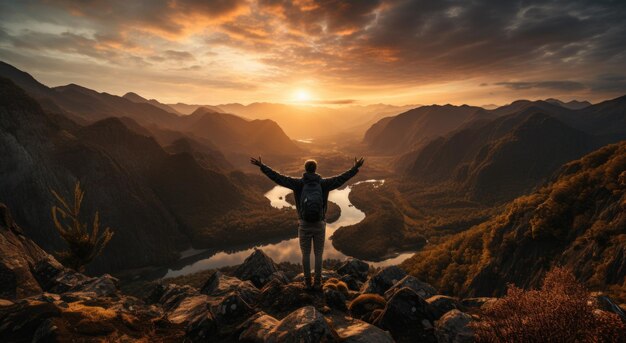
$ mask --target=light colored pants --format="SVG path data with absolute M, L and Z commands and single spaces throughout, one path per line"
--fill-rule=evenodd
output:
M 310 285 L 311 281 L 311 276 L 310 255 L 312 244 L 315 258 L 315 284 L 321 284 L 322 257 L 324 248 L 326 223 L 323 221 L 312 223 L 301 220 L 299 222 L 298 234 L 302 256 L 303 271 L 306 285 Z

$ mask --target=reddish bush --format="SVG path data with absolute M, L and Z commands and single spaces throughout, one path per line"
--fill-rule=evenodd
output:
M 478 342 L 623 342 L 626 328 L 616 315 L 606 312 L 594 309 L 593 304 L 589 302 L 589 294 L 585 287 L 576 281 L 572 273 L 562 268 L 555 268 L 546 274 L 542 287 L 538 290 L 530 290 L 526 291 L 510 285 L 506 295 L 484 311 L 479 321 L 471 324 L 476 333 Z

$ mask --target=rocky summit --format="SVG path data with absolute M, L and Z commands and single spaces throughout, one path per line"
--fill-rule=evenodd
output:
M 0 342 L 86 342 L 99 341 L 130 342 L 134 341 L 155 342 L 347 342 L 359 343 L 414 342 L 473 342 L 476 337 L 471 323 L 480 318 L 481 310 L 498 299 L 492 298 L 460 299 L 439 294 L 434 287 L 407 274 L 396 265 L 376 270 L 360 260 L 350 259 L 336 265 L 336 270 L 323 270 L 323 288 L 318 291 L 306 291 L 299 275 L 285 271 L 261 250 L 257 249 L 240 265 L 212 273 L 200 288 L 170 283 L 165 280 L 153 284 L 142 299 L 122 293 L 117 279 L 107 274 L 97 277 L 90 277 L 67 268 L 25 236 L 23 231 L 13 220 L 7 206 L 0 205 Z M 612 300 L 598 295 L 602 310 L 615 312 Z

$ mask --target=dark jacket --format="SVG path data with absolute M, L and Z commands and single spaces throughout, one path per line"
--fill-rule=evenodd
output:
M 294 193 L 295 200 L 298 216 L 301 220 L 300 209 L 300 199 L 303 186 L 307 181 L 311 181 L 315 179 L 319 180 L 320 182 L 323 193 L 324 207 L 324 216 L 327 209 L 327 204 L 329 192 L 342 186 L 346 182 L 358 173 L 358 168 L 354 167 L 339 175 L 327 178 L 322 178 L 318 173 L 304 173 L 301 179 L 283 175 L 275 171 L 266 165 L 262 165 L 260 168 L 263 173 L 276 183 L 281 186 L 291 189 Z

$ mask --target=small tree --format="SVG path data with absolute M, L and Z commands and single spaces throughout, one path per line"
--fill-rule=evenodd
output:
M 76 182 L 74 193 L 74 202 L 72 207 L 68 202 L 55 191 L 51 190 L 52 193 L 57 200 L 60 206 L 52 206 L 51 210 L 55 228 L 66 242 L 68 246 L 68 250 L 56 253 L 64 265 L 82 272 L 87 264 L 100 254 L 111 239 L 113 235 L 112 230 L 108 227 L 101 232 L 100 231 L 99 212 L 95 213 L 91 230 L 88 229 L 88 223 L 80 223 L 80 214 L 81 206 L 84 194 L 80 187 L 80 182 Z

